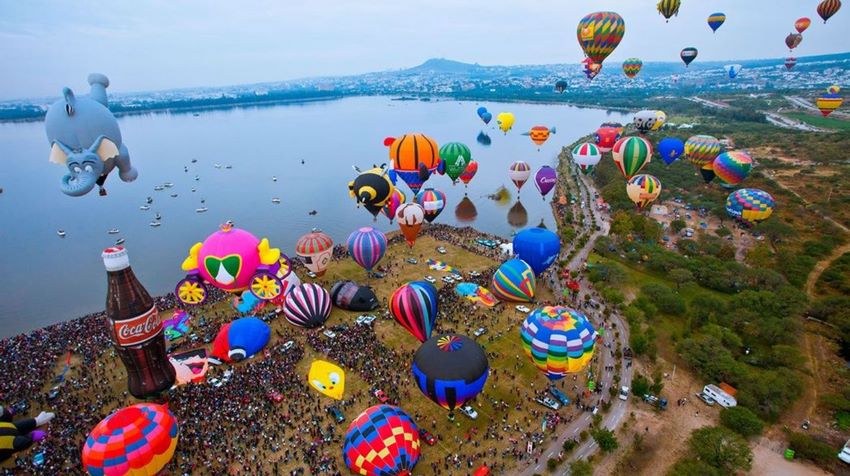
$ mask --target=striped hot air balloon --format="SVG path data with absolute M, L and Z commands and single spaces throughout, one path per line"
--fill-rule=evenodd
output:
M 518 302 L 531 302 L 534 298 L 536 285 L 536 281 L 534 273 L 530 265 L 520 259 L 516 258 L 507 261 L 500 266 L 494 274 L 491 284 L 491 291 L 497 298 L 503 301 Z
M 296 243 L 296 255 L 302 258 L 306 267 L 318 276 L 323 276 L 330 262 L 333 251 L 333 241 L 330 236 L 317 229 L 313 229 L 310 233 L 303 235 Z
M 418 193 L 415 198 L 414 201 L 422 207 L 424 211 L 424 218 L 431 224 L 440 214 L 446 206 L 446 195 L 442 191 L 431 188 L 426 188 Z
M 400 206 L 406 202 L 407 198 L 405 194 L 399 188 L 394 188 L 393 192 L 389 199 L 383 207 L 382 212 L 390 221 L 391 224 L 395 217 L 396 212 Z
M 725 183 L 731 185 L 736 185 L 744 180 L 749 174 L 753 165 L 753 160 L 746 152 L 740 151 L 731 151 L 720 154 L 713 162 L 713 170 L 717 177 Z
M 466 185 L 473 179 L 477 172 L 478 168 L 478 164 L 475 160 L 471 160 L 464 171 L 458 178 Z
M 386 252 L 387 244 L 386 236 L 381 232 L 371 227 L 363 227 L 353 232 L 347 239 L 348 250 L 349 254 L 357 264 L 364 268 L 367 272 L 371 272 L 372 268 L 379 262 Z
M 367 409 L 354 419 L 346 432 L 342 450 L 344 460 L 346 465 L 352 473 L 367 476 L 407 476 L 411 474 L 420 457 L 419 429 L 411 418 L 400 408 L 388 405 L 376 405 Z
M 618 168 L 627 180 L 630 179 L 647 165 L 651 161 L 651 157 L 653 152 L 651 144 L 646 140 L 640 137 L 633 136 L 624 137 L 617 142 L 612 150 L 613 159 Z
M 667 23 L 671 17 L 678 15 L 681 4 L 681 0 L 659 0 L 657 4 L 657 9 L 660 14 L 665 17 Z
M 424 342 L 430 338 L 435 325 L 438 309 L 438 297 L 436 288 L 429 283 L 421 281 L 414 281 L 401 286 L 392 293 L 389 305 L 391 313 L 398 323 L 419 341 Z
M 158 474 L 172 458 L 177 445 L 179 429 L 175 417 L 166 406 L 149 403 L 139 403 L 119 410 L 99 422 L 87 437 L 82 449 L 82 464 L 88 473 L 95 476 L 108 475 L 151 475 Z
M 472 159 L 471 151 L 467 145 L 457 142 L 452 142 L 443 145 L 439 151 L 440 158 L 445 170 L 445 174 L 449 176 L 452 180 L 454 184 Z
M 518 193 L 530 177 L 531 173 L 531 168 L 529 164 L 523 161 L 517 161 L 509 166 L 508 175 L 517 188 Z
M 818 4 L 817 11 L 819 15 L 824 21 L 825 24 L 834 14 L 838 12 L 841 6 L 841 0 L 824 0 Z
M 574 162 L 578 165 L 579 169 L 585 174 L 590 173 L 593 169 L 602 159 L 602 153 L 599 148 L 594 144 L 587 142 L 578 145 L 573 149 L 571 154 Z
M 643 64 L 641 60 L 637 58 L 629 58 L 624 61 L 623 65 L 623 69 L 624 73 L 629 79 L 633 79 L 641 70 Z
M 319 285 L 314 283 L 306 283 L 295 287 L 288 295 L 285 300 L 284 311 L 285 317 L 287 321 L 296 326 L 311 329 L 322 326 L 330 315 L 332 302 L 330 295 L 326 290 Z
M 654 176 L 646 174 L 641 174 L 633 177 L 629 180 L 626 186 L 626 192 L 630 199 L 634 202 L 638 209 L 642 209 L 657 199 L 661 192 L 662 188 L 660 181 Z
M 553 382 L 565 377 L 567 374 L 581 372 L 592 360 L 597 333 L 585 315 L 578 311 L 563 306 L 547 306 L 535 310 L 525 319 L 520 329 L 523 350 L 537 368 L 541 371 Z
M 726 210 L 728 214 L 746 226 L 751 226 L 770 217 L 776 205 L 774 198 L 768 193 L 762 190 L 756 189 L 740 189 L 730 194 L 727 199 L 726 204 Z
M 722 148 L 720 141 L 716 137 L 705 135 L 697 135 L 689 138 L 685 144 L 685 154 L 688 160 L 694 165 L 698 167 L 702 167 L 714 161 L 720 153 Z
M 625 31 L 625 23 L 620 15 L 614 12 L 595 12 L 584 17 L 579 23 L 577 29 L 577 39 L 585 54 L 592 64 L 601 64 L 617 47 L 623 38 Z
M 840 87 L 833 85 L 827 90 L 828 91 L 817 98 L 816 105 L 824 117 L 829 116 L 832 112 L 840 107 L 843 103 L 843 98 L 840 94 Z
M 433 139 L 423 134 L 417 133 L 409 133 L 395 139 L 386 138 L 385 143 L 389 143 L 389 155 L 395 172 L 411 189 L 414 193 L 418 193 L 423 183 L 427 179 L 427 175 L 436 171 L 440 161 L 439 152 L 439 147 Z
M 682 50 L 680 54 L 681 59 L 685 63 L 686 68 L 698 57 L 698 52 L 697 48 L 691 47 L 687 47 Z

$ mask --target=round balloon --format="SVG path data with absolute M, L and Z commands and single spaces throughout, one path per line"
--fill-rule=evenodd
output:
M 503 263 L 494 274 L 491 283 L 491 291 L 497 298 L 503 301 L 518 302 L 530 302 L 534 299 L 536 284 L 536 279 L 533 270 L 530 265 L 518 258 L 514 258 Z
M 622 131 L 620 128 L 609 126 L 602 126 L 595 132 L 595 143 L 601 152 L 610 152 L 613 148 L 615 144 L 621 137 Z
M 683 49 L 680 54 L 680 57 L 687 67 L 695 60 L 698 55 L 698 50 L 693 47 L 689 47 Z
M 573 149 L 571 154 L 574 162 L 578 165 L 579 169 L 585 174 L 590 173 L 595 166 L 602 160 L 602 154 L 599 147 L 591 143 L 586 142 L 578 145 Z
M 422 393 L 435 403 L 450 411 L 460 407 L 477 396 L 483 389 L 489 374 L 489 364 L 486 354 L 480 345 L 466 336 L 448 333 L 432 337 L 423 343 L 415 353 L 412 368 L 414 379 Z
M 513 251 L 515 256 L 529 265 L 534 272 L 538 276 L 552 265 L 558 257 L 561 247 L 560 239 L 557 234 L 546 229 L 536 227 L 526 229 L 516 234 L 513 240 Z
M 443 145 L 439 151 L 441 161 L 445 166 L 445 174 L 449 176 L 455 183 L 461 174 L 472 159 L 471 152 L 467 146 L 461 143 L 456 142 L 452 142 Z
M 795 21 L 795 29 L 796 29 L 798 33 L 802 34 L 805 30 L 807 30 L 811 23 L 811 20 L 807 17 L 802 17 Z
M 797 58 L 793 57 L 788 57 L 787 59 L 786 57 L 785 65 L 786 69 L 790 71 L 797 63 Z
M 584 52 L 585 56 L 594 64 L 601 65 L 604 61 L 619 45 L 625 33 L 625 23 L 620 15 L 614 12 L 595 12 L 584 17 L 579 23 L 577 29 L 577 39 Z
M 819 15 L 824 21 L 825 24 L 835 13 L 837 13 L 841 6 L 841 0 L 824 0 L 819 3 L 817 10 Z
M 515 118 L 513 114 L 509 112 L 502 112 L 497 115 L 496 119 L 499 127 L 505 134 L 512 128 L 515 121 Z
M 546 195 L 554 188 L 557 183 L 557 172 L 551 167 L 547 165 L 542 167 L 535 173 L 535 185 L 538 190 L 544 199 L 545 200 Z
M 554 129 L 550 130 L 547 126 L 533 126 L 529 133 L 530 138 L 536 145 L 540 146 L 547 141 L 551 133 L 555 133 Z
M 354 419 L 346 432 L 342 450 L 345 463 L 352 473 L 368 476 L 402 476 L 411 474 L 420 457 L 419 429 L 411 418 L 400 408 L 388 405 L 376 405 L 367 409 Z
M 659 142 L 656 150 L 666 165 L 669 165 L 679 158 L 684 153 L 685 145 L 679 138 L 666 138 Z
M 517 188 L 518 193 L 531 175 L 531 167 L 525 161 L 516 161 L 509 167 L 508 174 L 510 178 Z
M 612 152 L 614 161 L 618 168 L 627 180 L 631 178 L 646 166 L 651 161 L 652 151 L 652 146 L 648 141 L 640 137 L 632 136 L 621 138 L 614 146 Z
M 713 136 L 703 135 L 697 135 L 689 138 L 685 144 L 685 154 L 688 160 L 694 165 L 698 167 L 702 167 L 714 161 L 721 152 L 722 146 L 719 140 Z
M 391 296 L 389 305 L 391 313 L 398 323 L 422 343 L 430 338 L 435 325 L 438 309 L 438 297 L 436 288 L 429 283 L 421 281 L 414 281 L 401 286 Z
M 744 180 L 749 174 L 753 165 L 753 160 L 748 154 L 742 151 L 732 151 L 720 154 L 713 162 L 713 170 L 718 178 L 727 184 L 732 185 L 736 185 Z
M 786 37 L 785 42 L 787 47 L 792 51 L 802 42 L 803 38 L 801 34 L 797 33 L 798 34 L 791 33 Z
M 659 122 L 662 126 L 667 117 L 662 111 L 647 110 L 643 110 L 635 114 L 633 121 L 636 130 L 642 134 L 645 134 L 656 129 L 656 123 Z M 665 120 L 659 120 L 663 118 Z
M 425 211 L 423 207 L 417 203 L 406 203 L 399 208 L 397 215 L 399 226 L 410 248 L 414 245 L 425 219 Z
M 629 79 L 633 79 L 641 71 L 643 63 L 640 59 L 636 58 L 629 58 L 624 61 L 623 65 L 623 69 L 624 73 Z
M 555 91 L 558 93 L 563 93 L 566 89 L 568 85 L 567 81 L 561 80 L 560 80 L 555 83 Z
M 331 301 L 330 294 L 323 288 L 317 284 L 313 283 L 306 283 L 294 288 L 286 298 L 284 309 L 284 313 L 287 321 L 296 326 L 311 329 L 319 327 L 325 323 L 331 312 Z
M 458 178 L 466 185 L 473 179 L 477 172 L 478 168 L 478 163 L 472 159 L 464 171 Z
M 629 180 L 626 187 L 627 195 L 634 202 L 638 209 L 642 209 L 657 199 L 660 194 L 662 189 L 660 181 L 654 176 L 645 174 L 641 174 L 633 177 Z
M 296 243 L 296 255 L 302 258 L 306 267 L 318 276 L 323 276 L 332 258 L 333 248 L 333 241 L 330 236 L 317 229 L 313 229 L 310 233 L 303 235 Z
M 726 15 L 723 13 L 717 12 L 719 13 L 714 13 L 709 16 L 707 21 L 710 28 L 715 32 L 725 23 L 726 19 Z
M 659 0 L 657 4 L 657 10 L 669 23 L 669 19 L 673 16 L 677 16 L 681 5 L 681 0 Z
M 353 232 L 347 239 L 348 251 L 351 256 L 357 264 L 364 268 L 367 272 L 371 272 L 372 268 L 377 264 L 386 252 L 387 244 L 386 236 L 381 232 L 371 227 L 363 227 Z
M 427 178 L 427 172 L 433 173 L 439 165 L 439 146 L 433 139 L 423 134 L 411 133 L 390 141 L 389 154 L 395 173 L 410 187 L 414 194 L 418 192 Z
M 767 219 L 772 214 L 776 204 L 774 198 L 767 192 L 757 189 L 740 189 L 730 194 L 726 202 L 726 210 L 729 215 L 745 225 L 750 226 Z
M 831 113 L 840 107 L 843 103 L 843 97 L 839 94 L 840 88 L 833 86 L 828 92 L 821 95 L 816 101 L 816 105 L 824 117 L 828 117 Z
M 524 351 L 538 369 L 544 373 L 551 381 L 556 381 L 571 373 L 581 372 L 592 359 L 597 333 L 585 315 L 578 311 L 563 306 L 548 306 L 535 310 L 525 319 L 520 329 L 520 334 Z
M 446 203 L 446 195 L 441 191 L 432 188 L 428 188 L 419 192 L 415 198 L 415 202 L 421 206 L 424 211 L 425 220 L 431 223 L 438 217 L 445 207 Z

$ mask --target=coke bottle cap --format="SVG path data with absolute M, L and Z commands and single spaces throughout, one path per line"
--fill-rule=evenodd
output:
M 130 265 L 127 251 L 122 245 L 105 249 L 102 254 L 104 265 L 107 271 L 117 271 L 128 268 Z

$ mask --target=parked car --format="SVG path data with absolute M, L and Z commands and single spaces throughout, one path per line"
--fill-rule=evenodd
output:
M 478 329 L 473 332 L 473 334 L 475 337 L 479 337 L 488 332 L 487 328 L 483 327 L 479 327 Z
M 553 410 L 557 410 L 560 408 L 560 404 L 556 401 L 549 397 L 538 398 L 540 397 L 536 398 L 535 397 L 535 401 L 543 406 Z
M 341 411 L 337 406 L 329 406 L 326 411 L 330 414 L 336 423 L 342 423 L 345 419 L 344 415 Z
M 441 254 L 446 254 L 447 252 L 447 250 L 442 246 L 438 246 L 436 249 L 437 252 Z
M 316 278 L 318 276 L 313 272 L 308 270 L 306 273 L 308 277 L 312 278 Z
M 554 387 L 550 387 L 549 390 L 553 397 L 562 405 L 566 406 L 570 404 L 570 399 L 562 392 L 558 389 Z
M 715 402 L 711 397 L 701 392 L 696 394 L 696 396 L 706 404 L 709 406 L 714 406 Z
M 629 397 L 630 388 L 627 386 L 622 386 L 619 392 L 618 397 L 620 400 L 627 401 Z
M 442 278 L 440 280 L 446 284 L 453 284 L 454 282 L 454 280 L 450 277 L 448 276 L 446 276 Z
M 355 319 L 355 323 L 358 325 L 371 325 L 376 319 L 377 318 L 373 315 L 360 315 Z
M 432 284 L 436 283 L 436 279 L 433 277 L 429 275 L 427 276 L 425 276 L 424 279 L 425 281 Z
M 472 271 L 468 274 L 472 277 L 480 277 L 481 275 L 481 273 L 477 271 Z
M 220 380 L 216 378 L 213 378 L 209 380 L 209 381 L 211 385 L 217 388 L 222 386 L 223 384 Z
M 514 308 L 518 311 L 526 314 L 531 312 L 531 310 L 527 307 L 523 305 L 518 305 Z
M 295 343 L 291 340 L 285 342 L 281 348 L 281 352 L 287 351 L 293 347 Z
M 468 417 L 473 420 L 477 419 L 478 415 L 477 411 L 470 405 L 465 405 L 459 409 L 461 413 L 462 413 Z
M 839 459 L 844 462 L 850 464 L 850 440 L 848 440 L 845 444 L 838 456 Z
M 407 263 L 415 265 L 418 264 L 418 260 L 415 258 L 410 258 L 406 259 L 406 261 Z
M 377 399 L 380 403 L 387 403 L 389 399 L 388 398 L 384 392 L 380 389 L 373 389 L 373 394 Z
M 335 332 L 344 332 L 348 330 L 348 325 L 344 324 L 341 324 L 333 326 L 330 329 Z
M 436 439 L 433 434 L 420 427 L 419 432 L 420 439 L 430 446 L 434 446 L 436 443 Z
M 336 337 L 336 333 L 329 329 L 327 329 L 322 333 L 329 338 L 334 338 Z
M 54 400 L 59 396 L 60 392 L 60 387 L 58 386 L 54 386 L 50 391 L 47 396 L 47 400 L 49 401 L 53 401 Z

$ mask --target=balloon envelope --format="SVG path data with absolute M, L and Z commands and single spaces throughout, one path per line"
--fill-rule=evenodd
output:
M 342 368 L 332 363 L 322 360 L 317 360 L 312 362 L 308 374 L 308 381 L 311 386 L 319 392 L 327 396 L 338 400 L 342 399 L 344 393 L 345 381 L 345 373 Z
M 642 209 L 657 199 L 660 194 L 662 189 L 660 181 L 655 176 L 644 174 L 633 176 L 627 183 L 626 190 L 629 197 L 635 204 L 638 209 Z
M 329 316 L 331 311 L 331 298 L 329 293 L 319 285 L 314 283 L 306 283 L 298 286 L 287 296 L 284 308 L 284 313 L 287 321 L 296 326 L 311 329 L 319 327 L 323 325 Z
M 452 142 L 443 145 L 439 151 L 441 163 L 445 165 L 445 174 L 449 176 L 455 183 L 458 178 L 472 159 L 471 152 L 467 146 L 461 143 L 456 142 Z
M 592 63 L 601 65 L 604 61 L 619 45 L 625 33 L 625 23 L 620 15 L 614 12 L 594 12 L 582 18 L 577 27 L 577 39 L 586 56 Z
M 345 463 L 352 473 L 371 476 L 394 475 L 411 475 L 420 457 L 419 429 L 410 417 L 400 408 L 388 405 L 376 405 L 367 409 L 353 420 L 346 433 L 342 450 Z
M 530 177 L 531 173 L 531 168 L 529 164 L 523 161 L 517 161 L 509 166 L 508 175 L 517 188 L 518 193 L 520 190 Z
M 323 276 L 330 262 L 333 251 L 333 241 L 330 236 L 316 229 L 302 236 L 296 243 L 296 255 L 301 257 L 306 267 L 318 276 Z
M 727 184 L 732 185 L 736 185 L 744 180 L 749 174 L 753 165 L 753 160 L 748 154 L 742 151 L 732 151 L 720 154 L 713 162 L 713 170 L 718 178 Z
M 610 152 L 616 143 L 621 137 L 622 131 L 620 128 L 609 126 L 602 126 L 595 132 L 595 143 L 601 152 Z
M 415 198 L 415 202 L 421 206 L 424 212 L 424 217 L 430 224 L 438 217 L 445 207 L 446 203 L 446 197 L 443 192 L 432 188 L 426 188 L 418 193 Z
M 403 285 L 394 291 L 390 299 L 389 305 L 390 311 L 397 322 L 419 341 L 423 342 L 430 338 L 435 325 L 438 309 L 438 298 L 436 288 L 429 283 L 421 281 L 415 281 Z
M 630 79 L 634 78 L 641 70 L 643 64 L 641 60 L 637 58 L 629 58 L 624 61 L 623 66 L 623 70 L 625 75 Z
M 515 118 L 513 114 L 509 112 L 503 112 L 498 114 L 496 118 L 499 127 L 505 134 L 512 128 L 515 121 Z
M 700 167 L 713 162 L 720 153 L 722 148 L 720 141 L 716 137 L 705 135 L 697 135 L 689 138 L 685 144 L 685 154 L 688 160 L 695 166 Z
M 573 160 L 584 174 L 588 174 L 602 159 L 602 153 L 599 147 L 594 144 L 586 142 L 575 147 L 571 153 Z
M 535 173 L 535 185 L 542 196 L 545 198 L 548 193 L 554 188 L 557 182 L 557 174 L 553 168 L 547 165 L 542 167 Z
M 349 255 L 353 258 L 355 262 L 369 272 L 381 259 L 386 252 L 387 244 L 386 236 L 381 232 L 371 227 L 364 227 L 355 231 L 348 237 L 347 242 Z
M 486 354 L 480 345 L 466 336 L 448 333 L 432 337 L 423 343 L 414 355 L 412 371 L 415 380 L 422 393 L 434 402 L 450 411 L 462 406 L 480 393 L 483 389 L 489 374 L 489 364 Z
M 331 288 L 330 294 L 333 304 L 342 309 L 352 311 L 370 311 L 378 308 L 380 304 L 373 290 L 367 286 L 362 286 L 352 281 L 338 281 Z
M 518 258 L 514 258 L 503 263 L 494 274 L 491 283 L 491 291 L 497 298 L 503 301 L 518 302 L 530 302 L 534 299 L 536 284 L 534 272 L 530 265 Z
M 694 61 L 698 55 L 698 50 L 693 47 L 689 47 L 683 49 L 680 54 L 681 59 L 685 63 L 686 67 Z
M 627 180 L 636 174 L 641 170 L 651 161 L 652 151 L 652 147 L 648 141 L 640 137 L 634 136 L 622 137 L 614 146 L 612 152 L 614 161 L 620 171 Z
M 538 276 L 552 265 L 558 257 L 561 248 L 561 244 L 558 235 L 551 231 L 544 229 L 535 227 L 524 230 L 516 234 L 513 240 L 513 251 L 516 257 L 527 263 Z
M 433 139 L 425 135 L 417 133 L 403 135 L 393 141 L 389 148 L 389 155 L 397 175 L 410 187 L 413 192 L 417 193 L 426 179 L 422 177 L 421 168 L 432 173 L 436 170 L 439 164 L 439 146 Z
M 797 32 L 802 34 L 809 27 L 811 23 L 810 19 L 806 17 L 803 17 L 796 20 L 795 24 L 795 28 Z
M 726 15 L 723 13 L 717 12 L 719 13 L 714 13 L 709 16 L 707 21 L 710 28 L 715 32 L 725 23 L 726 19 Z
M 669 165 L 679 158 L 684 153 L 685 145 L 679 138 L 666 138 L 659 142 L 656 150 L 666 165 Z
M 751 226 L 766 219 L 773 213 L 776 203 L 773 197 L 767 192 L 757 189 L 740 189 L 730 194 L 727 199 L 726 204 L 726 210 L 729 215 L 747 226 Z
M 551 381 L 556 381 L 571 373 L 581 372 L 589 363 L 593 355 L 597 333 L 585 315 L 578 311 L 563 306 L 547 306 L 535 310 L 525 319 L 520 329 L 520 334 L 524 351 L 538 369 L 544 373 Z
M 412 247 L 415 243 L 425 218 L 425 211 L 423 207 L 417 203 L 406 203 L 400 207 L 397 213 L 398 224 L 409 246 Z

